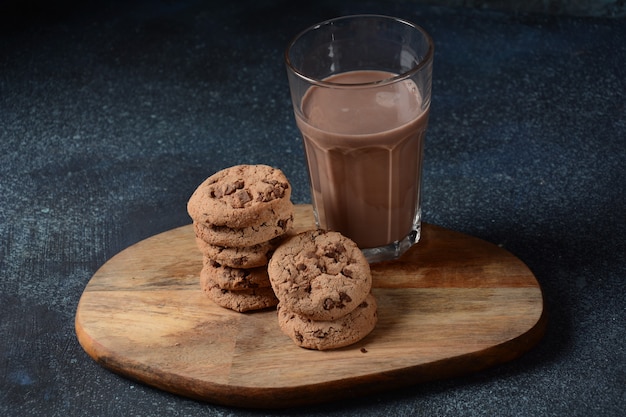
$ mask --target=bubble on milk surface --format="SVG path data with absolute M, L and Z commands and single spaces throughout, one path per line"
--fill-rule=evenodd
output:
M 377 92 L 376 95 L 376 102 L 379 106 L 387 108 L 392 108 L 398 105 L 399 98 L 399 94 L 392 92 Z

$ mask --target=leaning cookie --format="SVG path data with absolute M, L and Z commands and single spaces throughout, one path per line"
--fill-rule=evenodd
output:
M 280 330 L 291 338 L 296 345 L 304 348 L 322 350 L 334 349 L 350 345 L 364 338 L 375 328 L 377 321 L 377 306 L 375 298 L 371 294 L 350 313 L 336 320 L 330 321 L 315 321 L 302 316 L 287 309 L 281 302 L 278 306 L 278 321 Z
M 369 264 L 357 245 L 351 240 L 337 232 L 318 230 L 309 230 L 288 239 L 276 249 L 268 264 L 268 272 L 272 286 L 283 307 L 313 320 L 335 320 L 351 312 L 363 301 L 370 292 L 372 279 Z
M 237 165 L 220 171 L 206 179 L 194 192 L 188 202 L 187 209 L 190 216 L 197 223 L 238 228 L 246 227 L 263 223 L 271 217 L 271 210 L 277 210 L 291 198 L 291 187 L 285 175 L 278 169 L 265 165 Z
M 205 257 L 203 267 L 201 271 L 201 279 L 222 289 L 231 290 L 244 290 L 258 288 L 267 288 L 271 286 L 267 272 L 267 270 L 264 266 L 260 267 L 247 269 L 224 266 L 217 262 L 209 258 Z
M 224 246 L 212 245 L 197 237 L 196 242 L 199 249 L 205 256 L 225 266 L 236 268 L 253 268 L 267 265 L 271 255 L 276 248 L 280 243 L 282 239 L 279 237 L 269 241 L 246 247 L 237 248 Z
M 294 205 L 290 202 L 282 206 L 279 210 L 275 211 L 272 219 L 261 223 L 257 225 L 240 228 L 235 228 L 202 223 L 193 221 L 194 229 L 197 237 L 212 245 L 232 247 L 247 247 L 266 242 L 289 232 L 293 228 L 294 214 Z
M 211 300 L 216 304 L 222 307 L 239 312 L 258 310 L 274 307 L 278 304 L 278 300 L 270 287 L 262 288 L 255 288 L 243 290 L 229 290 L 223 289 L 205 275 L 201 276 L 200 282 L 202 290 L 207 296 Z

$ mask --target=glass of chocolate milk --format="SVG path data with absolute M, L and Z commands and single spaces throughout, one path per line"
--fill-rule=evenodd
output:
M 421 27 L 397 18 L 374 15 L 357 15 L 337 18 L 314 25 L 297 35 L 287 48 L 285 56 L 291 95 L 297 124 L 302 134 L 307 159 L 315 218 L 319 228 L 338 231 L 356 242 L 371 263 L 397 258 L 419 240 L 421 219 L 420 190 L 424 139 L 430 107 L 433 52 L 433 41 Z

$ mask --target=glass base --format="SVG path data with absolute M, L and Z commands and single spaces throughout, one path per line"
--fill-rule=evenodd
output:
M 367 248 L 361 250 L 370 264 L 378 262 L 394 260 L 398 258 L 420 240 L 421 227 L 419 225 L 416 229 L 411 231 L 404 239 L 393 242 L 387 245 L 373 248 Z

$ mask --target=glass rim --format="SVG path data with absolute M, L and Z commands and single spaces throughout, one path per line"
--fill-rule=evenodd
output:
M 300 78 L 315 86 L 334 88 L 359 88 L 392 84 L 407 79 L 431 62 L 434 54 L 434 44 L 431 36 L 420 26 L 402 18 L 378 14 L 357 14 L 342 16 L 330 19 L 311 25 L 294 36 L 287 46 L 284 53 L 284 58 L 288 69 Z M 290 52 L 292 48 L 302 36 L 312 31 L 341 20 L 355 19 L 356 18 L 376 18 L 393 21 L 403 24 L 416 30 L 425 38 L 428 44 L 428 49 L 422 60 L 415 66 L 406 71 L 384 79 L 375 81 L 360 83 L 340 83 L 328 81 L 309 76 L 298 69 L 292 62 L 290 58 Z

